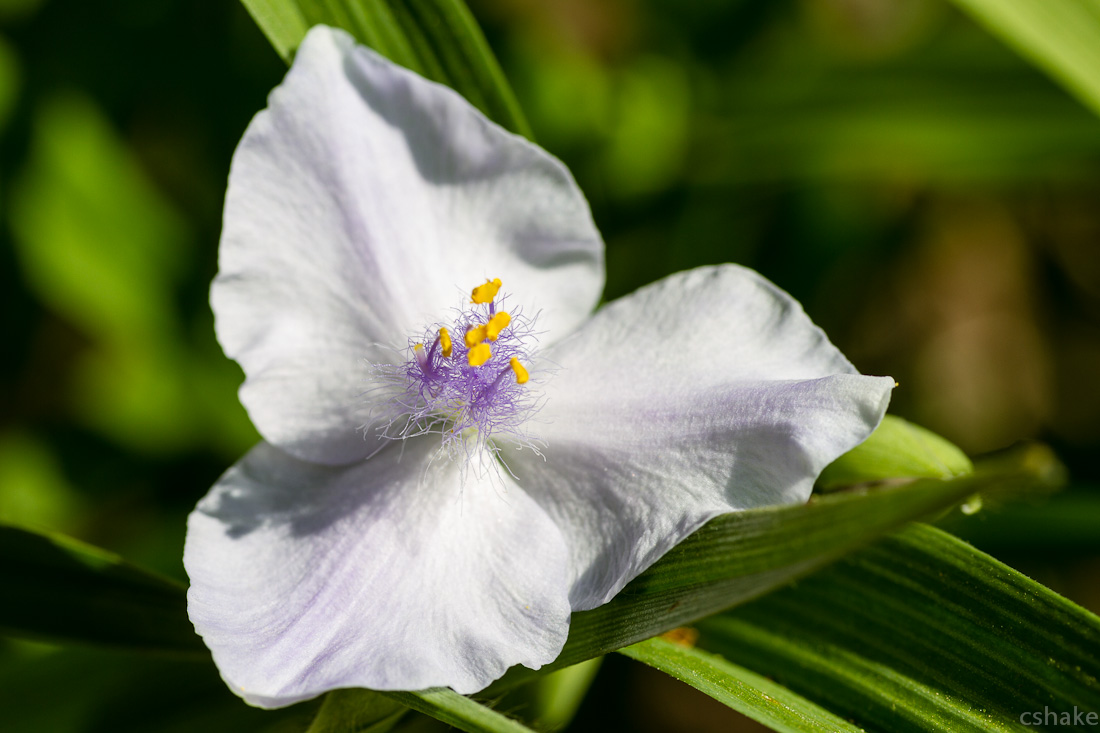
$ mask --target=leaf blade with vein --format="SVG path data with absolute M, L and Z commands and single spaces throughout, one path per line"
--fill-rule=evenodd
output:
M 282 58 L 289 63 L 309 27 L 320 24 L 341 28 L 381 54 L 429 79 L 452 87 L 494 121 L 511 131 L 531 139 L 532 132 L 510 86 L 477 23 L 462 0 L 374 0 L 367 11 L 366 4 L 352 0 L 241 0 Z
M 0 587 L 4 587 L 5 601 L 0 604 L 0 628 L 9 634 L 43 640 L 84 643 L 173 655 L 204 656 L 208 654 L 187 618 L 183 585 L 130 565 L 113 554 L 58 534 L 47 534 L 0 523 Z
M 1024 730 L 1019 715 L 1031 711 L 1100 711 L 1100 621 L 1097 617 L 948 534 L 927 525 L 916 525 L 784 590 L 700 623 L 700 644 L 786 686 L 838 714 L 873 728 L 900 732 L 932 730 L 961 731 Z
M 624 655 L 662 671 L 695 688 L 733 709 L 777 731 L 784 733 L 858 733 L 860 729 L 819 706 L 762 676 L 719 657 L 694 648 L 686 648 L 660 638 L 655 638 L 618 650 Z
M 1059 82 L 1094 112 L 1100 115 L 1100 0 L 952 0 L 960 7 Z

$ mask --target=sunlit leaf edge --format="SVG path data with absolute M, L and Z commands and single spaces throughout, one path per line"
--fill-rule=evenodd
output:
M 896 731 L 947 730 L 958 731 L 1023 730 L 1018 716 L 1030 710 L 1100 710 L 1100 618 L 951 535 L 928 525 L 914 525 L 791 587 L 700 622 L 700 644 L 788 687 L 839 715 L 875 729 Z
M 462 0 L 376 0 L 368 5 L 350 0 L 241 0 L 282 58 L 289 63 L 310 26 L 321 24 L 341 28 L 369 47 L 429 79 L 453 88 L 496 123 L 515 133 L 533 140 L 533 133 L 505 76 L 474 17 Z
M 116 555 L 64 535 L 37 531 L 9 524 L 0 524 L 0 583 L 5 589 L 5 602 L 0 605 L 0 628 L 7 635 L 52 642 L 90 644 L 146 652 L 203 658 L 208 654 L 187 618 L 183 585 L 128 563 Z
M 1095 113 L 1100 114 L 1100 4 L 1095 0 L 1049 0 L 1043 3 L 1032 0 L 951 0 L 958 6 L 1060 83 Z
M 766 726 L 781 733 L 858 733 L 860 729 L 818 705 L 750 670 L 731 663 L 719 656 L 671 642 L 658 637 L 618 650 L 621 654 L 660 670 Z

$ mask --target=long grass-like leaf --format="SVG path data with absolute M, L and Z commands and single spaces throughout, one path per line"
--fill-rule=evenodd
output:
M 531 729 L 477 702 L 445 688 L 415 692 L 402 692 L 386 693 L 391 699 L 469 733 L 530 733 Z
M 700 644 L 778 682 L 843 717 L 871 729 L 901 733 L 935 730 L 966 732 L 1026 730 L 1032 713 L 1050 711 L 1060 724 L 1065 714 L 1100 712 L 1100 618 L 955 538 L 932 527 L 920 524 L 854 555 L 794 586 L 700 623 Z
M 96 644 L 152 652 L 205 656 L 207 652 L 187 618 L 183 585 L 130 565 L 115 555 L 65 536 L 40 533 L 10 525 L 0 525 L 0 583 L 5 599 L 0 605 L 0 630 L 13 635 L 56 641 Z
M 493 120 L 507 129 L 530 138 L 531 130 L 498 63 L 474 18 L 462 0 L 241 0 L 281 56 L 288 62 L 310 26 L 322 24 L 341 28 L 351 33 L 357 40 L 402 65 L 432 80 L 452 87 Z
M 952 0 L 959 6 L 1062 84 L 1096 113 L 1100 115 L 1100 0 Z
M 756 673 L 701 650 L 685 647 L 660 638 L 656 638 L 619 650 L 622 654 L 660 670 L 693 687 L 751 718 L 775 730 L 785 733 L 858 733 L 861 729 L 791 691 Z

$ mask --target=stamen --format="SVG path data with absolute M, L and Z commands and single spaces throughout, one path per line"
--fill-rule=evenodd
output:
M 521 364 L 517 358 L 513 357 L 509 363 L 512 370 L 515 374 L 517 384 L 525 384 L 529 379 L 529 374 L 526 368 Z
M 476 299 L 487 302 L 459 305 L 451 322 L 436 322 L 409 340 L 403 363 L 371 366 L 377 376 L 394 392 L 385 413 L 388 420 L 379 432 L 387 439 L 405 439 L 429 433 L 439 434 L 452 459 L 472 455 L 474 444 L 499 452 L 498 439 L 535 447 L 526 432 L 529 417 L 542 404 L 527 364 L 533 364 L 531 351 L 536 334 L 533 319 L 527 318 L 519 307 L 503 310 L 508 298 L 497 281 L 489 281 L 473 291 Z M 457 327 L 464 336 L 459 339 L 453 329 Z
M 509 325 L 511 318 L 507 312 L 502 311 L 492 316 L 484 326 L 486 337 L 489 341 L 496 341 L 501 331 Z
M 479 367 L 486 363 L 490 358 L 492 354 L 489 344 L 484 342 L 474 345 L 468 352 L 468 362 L 471 367 Z
M 472 349 L 477 345 L 486 340 L 488 336 L 487 325 L 472 327 L 466 331 L 464 338 L 465 343 L 468 349 Z
M 497 390 L 509 375 L 511 369 L 517 376 L 517 385 L 527 381 L 526 375 L 526 371 L 519 363 L 517 359 L 513 357 L 510 361 L 510 368 L 505 368 L 500 371 L 495 378 L 492 383 L 487 386 L 478 397 L 478 401 L 490 400 L 497 394 Z M 519 381 L 518 374 L 514 369 L 518 366 L 521 371 L 525 374 L 523 381 Z
M 498 278 L 490 281 L 488 280 L 483 284 L 474 288 L 472 292 L 472 302 L 476 304 L 492 303 L 502 285 L 501 280 Z

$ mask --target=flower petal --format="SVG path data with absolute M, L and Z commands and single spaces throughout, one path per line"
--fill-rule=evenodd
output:
M 566 549 L 561 534 L 540 507 L 514 486 L 504 487 L 468 476 L 463 486 L 458 462 L 432 459 L 439 442 L 411 440 L 385 449 L 368 461 L 341 468 L 304 463 L 262 443 L 226 473 L 190 517 L 184 560 L 190 578 L 189 613 L 230 687 L 252 704 L 278 708 L 342 686 L 408 690 L 447 685 L 464 694 L 480 690 L 515 663 L 536 668 L 556 658 L 566 637 L 569 617 Z
M 305 460 L 337 464 L 363 457 L 378 447 L 354 429 L 368 419 L 370 387 L 363 361 L 391 362 L 393 354 L 378 346 L 404 348 L 409 337 L 444 318 L 488 277 L 501 277 L 514 303 L 544 310 L 539 327 L 563 336 L 593 309 L 603 286 L 602 243 L 584 199 L 564 165 L 539 148 L 491 123 L 456 93 L 394 65 L 337 30 L 319 26 L 308 33 L 283 84 L 270 95 L 269 107 L 254 118 L 234 156 L 228 188 L 218 276 L 211 291 L 219 339 L 228 355 L 241 363 L 247 377 L 240 396 L 256 426 L 268 441 Z
M 571 552 L 573 609 L 584 610 L 605 603 L 631 579 L 710 518 L 726 511 L 806 501 L 821 468 L 866 438 L 883 417 L 894 380 L 859 375 L 792 298 L 754 272 L 732 265 L 679 273 L 607 306 L 570 338 L 549 349 L 545 357 L 561 367 L 545 388 L 545 405 L 530 431 L 545 441 L 544 460 L 521 450 L 507 459 L 521 486 L 541 503 L 566 534 Z

